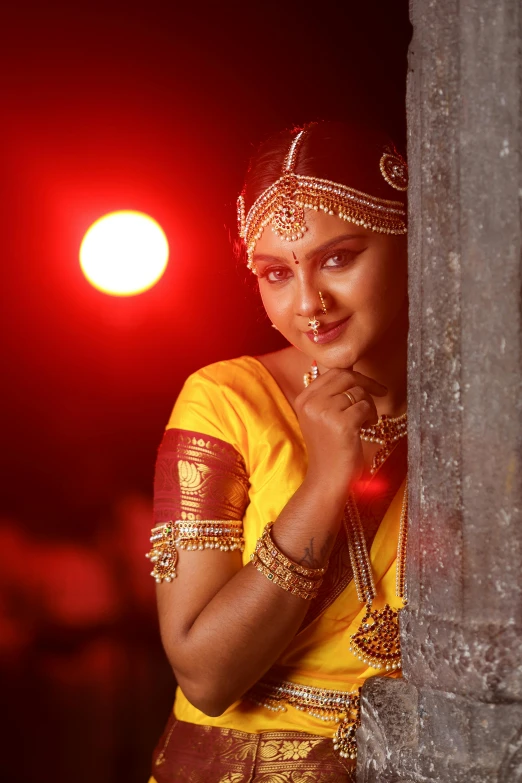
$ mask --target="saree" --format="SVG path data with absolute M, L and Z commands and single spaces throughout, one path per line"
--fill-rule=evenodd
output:
M 218 717 L 209 717 L 195 708 L 177 688 L 173 713 L 153 757 L 153 781 L 164 783 L 180 780 L 211 783 L 265 782 L 322 783 L 351 780 L 354 762 L 335 754 L 332 741 L 337 725 L 318 711 L 301 709 L 298 698 L 281 699 L 281 693 L 316 694 L 319 701 L 324 694 L 338 694 L 338 699 L 353 698 L 367 678 L 379 673 L 349 651 L 351 635 L 357 631 L 365 614 L 365 605 L 359 601 L 354 583 L 345 533 L 341 527 L 319 595 L 311 603 L 300 630 L 266 676 L 243 697 Z M 245 546 L 242 559 L 245 566 L 267 522 L 275 520 L 305 478 L 307 463 L 306 448 L 295 413 L 272 375 L 258 359 L 246 356 L 205 367 L 188 378 L 174 407 L 159 454 L 155 482 L 155 525 L 177 518 L 242 520 Z M 400 608 L 403 601 L 396 596 L 397 541 L 406 482 L 406 440 L 401 441 L 357 498 L 372 565 L 377 594 L 373 608 Z M 199 553 L 185 550 L 180 556 L 194 563 Z M 385 675 L 399 677 L 399 669 Z

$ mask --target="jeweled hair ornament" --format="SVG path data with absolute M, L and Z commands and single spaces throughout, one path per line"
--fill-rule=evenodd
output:
M 284 162 L 281 176 L 259 196 L 246 214 L 244 192 L 237 199 L 237 212 L 239 235 L 245 244 L 248 268 L 256 273 L 253 256 L 256 244 L 267 225 L 271 224 L 273 231 L 285 241 L 294 241 L 301 238 L 307 229 L 305 221 L 305 209 L 321 210 L 330 215 L 335 215 L 346 221 L 379 233 L 396 234 L 405 234 L 407 230 L 406 220 L 407 214 L 404 202 L 374 197 L 369 194 L 329 180 L 295 173 L 296 161 L 304 139 L 311 125 L 297 132 L 291 143 Z M 375 161 L 385 181 L 396 190 L 403 191 L 407 190 L 407 164 L 395 149 L 387 147 L 383 151 L 380 161 Z

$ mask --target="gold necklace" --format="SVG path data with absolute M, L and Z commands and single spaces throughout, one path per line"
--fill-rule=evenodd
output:
M 373 458 L 370 473 L 372 476 L 384 462 L 392 451 L 395 443 L 402 438 L 407 436 L 407 412 L 397 417 L 390 417 L 385 414 L 381 415 L 376 424 L 366 428 L 362 427 L 360 431 L 360 436 L 363 441 L 370 442 L 374 442 L 379 444 L 383 447 L 377 451 Z
M 395 443 L 402 438 L 407 436 L 407 412 L 397 417 L 391 417 L 385 414 L 381 415 L 376 424 L 369 427 L 362 427 L 360 431 L 360 436 L 363 441 L 378 443 L 382 448 L 377 451 L 373 458 L 370 470 L 370 475 L 373 475 L 384 462 L 392 451 Z M 309 372 L 305 373 L 303 378 L 304 386 L 307 387 L 319 376 L 318 364 L 314 361 Z
M 350 651 L 366 664 L 376 669 L 394 670 L 401 667 L 401 657 L 398 615 L 400 610 L 394 609 L 387 604 L 380 610 L 373 610 L 372 606 L 376 593 L 371 563 L 358 509 L 352 492 L 346 505 L 344 520 L 355 586 L 359 600 L 366 604 L 366 611 L 359 628 L 351 637 Z M 407 603 L 405 576 L 407 537 L 408 499 L 408 484 L 406 479 L 401 512 L 397 552 L 396 581 L 396 595 L 403 600 L 403 605 Z

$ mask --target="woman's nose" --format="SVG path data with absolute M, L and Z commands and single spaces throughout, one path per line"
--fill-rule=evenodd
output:
M 323 306 L 319 289 L 314 281 L 306 282 L 303 281 L 297 288 L 296 295 L 296 314 L 309 318 L 323 311 Z

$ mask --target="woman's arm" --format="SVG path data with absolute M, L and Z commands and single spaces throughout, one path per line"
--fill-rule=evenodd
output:
M 158 605 L 163 644 L 179 684 L 190 702 L 207 715 L 219 715 L 257 681 L 277 659 L 295 635 L 308 608 L 308 602 L 273 584 L 250 564 L 242 568 L 240 554 L 204 550 L 183 552 L 183 563 L 178 564 L 178 576 L 172 583 L 158 585 Z M 293 560 L 319 567 L 327 560 L 337 532 L 344 505 L 344 498 L 325 500 L 325 492 L 304 482 L 291 499 L 273 526 L 272 534 L 279 547 Z M 310 563 L 310 553 L 315 561 Z
M 179 684 L 188 700 L 207 715 L 219 715 L 248 690 L 275 662 L 296 634 L 308 608 L 307 601 L 273 584 L 250 564 L 242 568 L 240 553 L 223 553 L 212 550 L 184 551 L 177 568 L 178 576 L 172 583 L 158 585 L 158 605 L 163 644 Z M 273 526 L 272 535 L 277 545 L 292 560 L 313 567 L 320 567 L 326 564 L 341 522 L 348 485 L 359 475 L 362 468 L 362 453 L 359 435 L 360 427 L 367 421 L 377 421 L 376 411 L 370 393 L 383 394 L 381 386 L 357 373 L 332 369 L 299 396 L 296 408 L 309 453 L 309 468 L 304 482 L 287 504 Z M 356 397 L 358 404 L 350 406 L 343 392 L 348 387 Z

